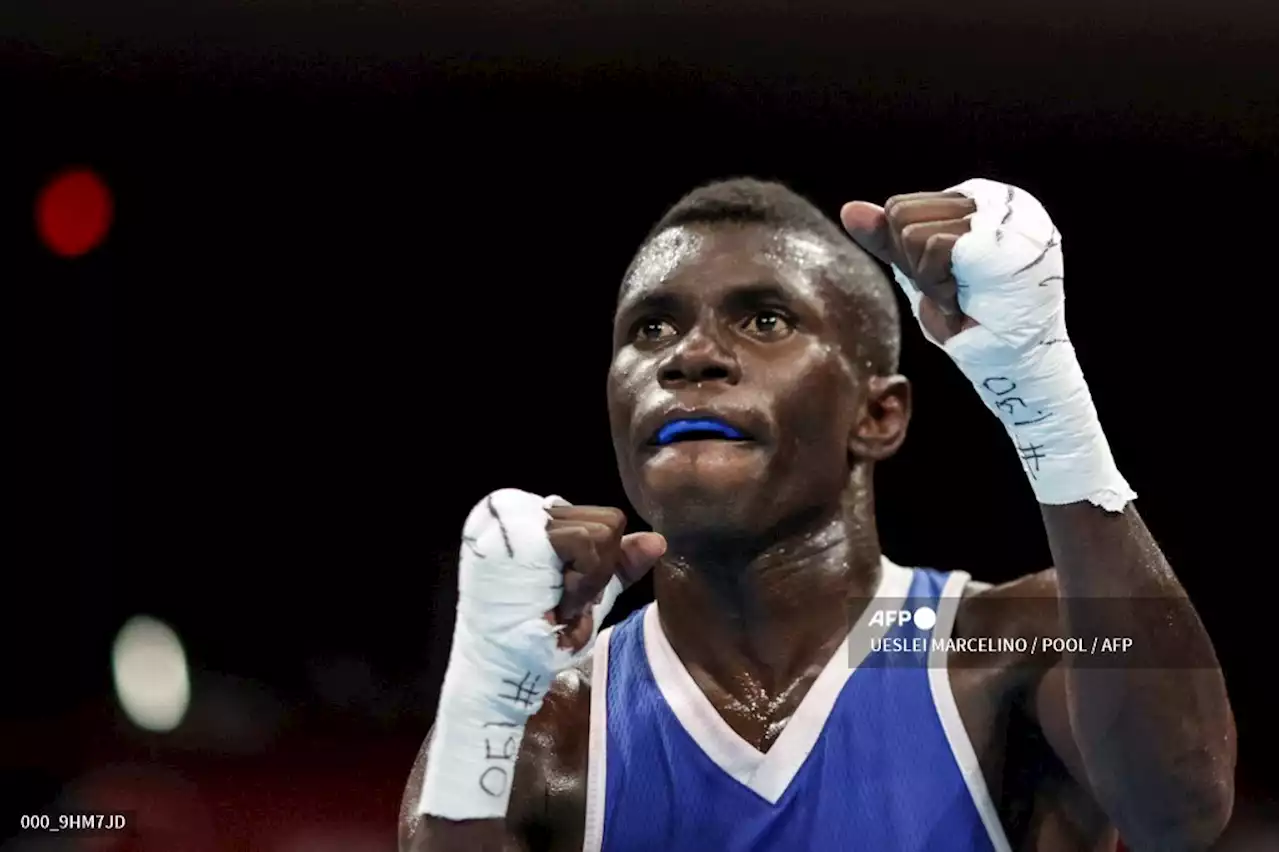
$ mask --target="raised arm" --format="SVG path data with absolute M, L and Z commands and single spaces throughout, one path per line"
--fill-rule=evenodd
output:
M 651 532 L 624 536 L 625 514 L 610 507 L 571 506 L 562 500 L 504 488 L 479 501 L 464 524 L 459 571 L 459 599 L 449 660 L 434 725 L 416 761 L 401 804 L 400 837 L 402 850 L 515 850 L 533 846 L 524 842 L 548 824 L 548 774 L 556 762 L 586 751 L 572 749 L 589 725 L 573 713 L 585 707 L 578 663 L 584 663 L 599 626 L 623 586 L 645 574 L 666 548 L 664 539 Z M 565 718 L 575 722 L 563 731 Z
M 1222 675 L 1204 627 L 1132 503 L 1136 495 L 1117 468 L 1066 330 L 1062 236 L 1039 201 L 1016 187 L 981 179 L 968 181 L 948 191 L 894 197 L 883 208 L 860 201 L 845 205 L 841 219 L 856 241 L 891 265 L 926 336 L 952 359 L 1008 433 L 1039 503 L 1057 570 L 1058 611 L 1062 636 L 1087 640 L 1085 650 L 1065 653 L 1034 688 L 1030 709 L 1051 744 L 1116 825 L 1129 848 L 1165 852 L 1208 848 L 1222 830 L 1232 810 L 1236 736 Z M 1119 653 L 1104 646 L 1107 638 L 1132 641 Z M 1094 639 L 1102 640 L 1106 659 L 1099 660 Z
M 1090 638 L 1082 652 L 1070 652 L 1040 681 L 1031 708 L 1050 744 L 1061 754 L 1072 748 L 1079 753 L 1087 778 L 1082 780 L 1116 824 L 1129 848 L 1137 850 L 1201 850 L 1209 848 L 1223 830 L 1232 810 L 1236 751 L 1235 729 L 1223 679 L 1210 640 L 1189 600 L 1132 503 L 1120 512 L 1109 512 L 1088 503 L 1041 507 L 1056 567 L 1064 635 Z M 1116 649 L 1101 662 L 1092 645 L 1093 636 L 1131 642 L 1127 652 Z

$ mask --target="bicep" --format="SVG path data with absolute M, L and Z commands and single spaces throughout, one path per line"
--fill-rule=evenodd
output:
M 1033 734 L 1016 749 L 1014 778 L 1035 780 L 1037 821 L 1051 816 L 1060 827 L 1071 824 L 1075 837 L 1082 838 L 1082 848 L 1099 848 L 1095 842 L 1109 833 L 1106 816 L 1098 805 L 1071 725 L 1068 673 L 1060 655 L 1042 651 L 1037 654 L 1022 653 L 1001 662 L 1010 676 L 996 689 L 1001 701 L 1019 720 L 1018 728 Z M 972 588 L 968 611 L 963 608 L 955 629 L 963 635 L 1013 637 L 1033 642 L 1062 637 L 1058 573 L 1050 569 L 996 587 Z
M 1088 789 L 1089 781 L 1082 755 L 1077 745 L 1070 718 L 1067 690 L 1067 673 L 1065 664 L 1060 661 L 1046 670 L 1032 686 L 1026 702 L 1026 710 L 1038 728 L 1046 742 L 1076 782 Z
M 1097 850 L 1116 850 L 1118 838 L 1111 819 L 1101 806 L 1092 785 L 1073 731 L 1067 694 L 1068 684 L 1066 665 L 1060 662 L 1046 669 L 1027 696 L 1025 711 L 1035 725 L 1045 746 L 1053 753 L 1044 755 L 1045 760 L 1056 758 L 1061 765 L 1058 776 L 1061 780 L 1051 803 L 1046 805 L 1036 819 L 1041 830 L 1055 836 L 1074 838 L 1079 848 Z
M 1050 649 L 1036 653 L 1020 653 L 1012 663 L 1011 671 L 1017 672 L 1008 686 L 1007 699 L 1011 698 L 1021 714 L 1037 727 L 1043 739 L 1075 781 L 1088 789 L 1088 780 L 1081 754 L 1077 746 L 1069 714 L 1067 671 L 1060 655 Z M 1041 645 L 1043 640 L 1063 638 L 1057 571 L 1051 568 L 989 589 L 982 589 L 972 597 L 982 605 L 970 607 L 977 617 L 968 627 L 968 634 L 1009 636 Z

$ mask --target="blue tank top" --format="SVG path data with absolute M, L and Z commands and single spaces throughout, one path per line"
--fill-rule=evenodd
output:
M 708 852 L 864 850 L 894 852 L 1008 852 L 1009 847 L 951 693 L 945 655 L 956 605 L 969 575 L 898 567 L 885 559 L 878 591 L 845 643 L 819 675 L 770 749 L 763 753 L 737 735 L 720 716 L 684 668 L 664 636 L 655 603 L 601 634 L 594 653 L 585 846 L 587 852 Z

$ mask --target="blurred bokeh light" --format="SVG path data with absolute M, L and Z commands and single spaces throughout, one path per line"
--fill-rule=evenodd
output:
M 178 636 L 168 625 L 147 616 L 136 616 L 123 626 L 115 641 L 112 662 L 115 689 L 120 705 L 130 720 L 145 730 L 164 732 L 177 728 L 186 713 L 190 699 L 190 682 L 184 650 Z
M 36 226 L 41 239 L 49 250 L 64 257 L 76 257 L 87 253 L 97 247 L 104 239 L 110 227 L 114 213 L 114 204 L 111 194 L 104 181 L 92 169 L 74 168 L 59 173 L 44 186 L 38 197 L 36 207 Z

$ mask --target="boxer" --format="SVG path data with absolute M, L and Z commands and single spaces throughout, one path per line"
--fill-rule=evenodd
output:
M 778 184 L 739 179 L 698 188 L 669 210 L 644 241 L 623 279 L 616 309 L 607 399 L 618 467 L 629 501 L 655 532 L 625 534 L 623 512 L 505 489 L 481 500 L 464 523 L 454 639 L 436 721 L 412 770 L 401 809 L 401 850 L 930 850 L 1113 850 L 1118 834 L 1131 850 L 1205 850 L 1221 832 L 1232 809 L 1236 734 L 1222 676 L 1202 623 L 1134 506 L 1135 493 L 1116 466 L 1066 330 L 1061 235 L 1043 206 L 1025 190 L 988 180 L 842 208 L 842 231 L 808 202 Z M 871 471 L 903 443 L 911 409 L 910 387 L 897 372 L 900 330 L 894 287 L 876 261 L 889 267 L 924 335 L 953 361 L 1006 431 L 1040 508 L 1055 567 L 1001 586 L 979 583 L 964 572 L 900 567 L 880 552 L 875 523 Z M 656 600 L 597 636 L 599 626 L 620 590 L 652 568 Z M 1123 637 L 1145 663 L 1095 656 L 1097 637 Z M 931 485 L 965 500 L 965 483 L 940 469 Z

